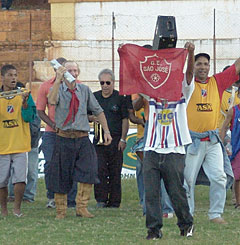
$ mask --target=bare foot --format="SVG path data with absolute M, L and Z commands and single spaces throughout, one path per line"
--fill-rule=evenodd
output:
M 3 217 L 7 217 L 8 215 L 8 210 L 6 209 L 7 210 L 2 210 L 1 213 L 2 218 Z

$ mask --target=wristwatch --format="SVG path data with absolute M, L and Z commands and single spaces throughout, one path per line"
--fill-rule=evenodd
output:
M 125 140 L 121 138 L 120 141 L 124 143 L 126 143 L 126 140 Z

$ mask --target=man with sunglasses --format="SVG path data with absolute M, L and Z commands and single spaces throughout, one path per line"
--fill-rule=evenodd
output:
M 114 84 L 115 78 L 113 72 L 109 69 L 104 69 L 99 73 L 98 78 L 102 89 L 94 93 L 97 100 L 104 111 L 112 138 L 112 143 L 107 146 L 98 143 L 96 139 L 94 139 L 94 143 L 98 158 L 98 176 L 100 180 L 100 183 L 94 185 L 95 198 L 97 202 L 97 208 L 106 207 L 119 208 L 121 201 L 121 174 L 123 159 L 123 152 L 126 147 L 126 138 L 129 126 L 128 121 L 128 112 L 126 99 L 124 96 L 120 96 L 118 91 L 114 90 Z M 96 118 L 92 117 L 91 120 L 96 121 Z

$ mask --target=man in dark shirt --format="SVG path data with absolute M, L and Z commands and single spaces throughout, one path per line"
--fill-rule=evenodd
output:
M 97 100 L 104 111 L 112 138 L 112 143 L 107 146 L 100 144 L 98 144 L 97 139 L 94 139 L 94 144 L 96 149 L 98 160 L 98 176 L 100 180 L 100 184 L 95 184 L 94 188 L 95 196 L 98 207 L 112 207 L 119 208 L 121 201 L 121 174 L 123 159 L 123 152 L 126 146 L 126 138 L 129 126 L 128 121 L 128 112 L 125 97 L 120 95 L 118 91 L 114 90 L 114 83 L 115 79 L 112 71 L 108 69 L 104 69 L 99 73 L 98 78 L 102 89 L 94 93 Z M 96 122 L 94 116 L 90 119 Z

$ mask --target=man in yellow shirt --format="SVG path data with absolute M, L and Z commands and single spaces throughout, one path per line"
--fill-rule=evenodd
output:
M 34 119 L 36 111 L 35 105 L 29 91 L 20 95 L 10 95 L 0 99 L 0 139 L 1 137 L 0 146 L 0 195 L 1 213 L 3 217 L 8 215 L 7 204 L 8 190 L 7 188 L 11 170 L 12 170 L 12 182 L 14 186 L 15 201 L 14 202 L 13 214 L 18 217 L 22 216 L 21 209 L 20 211 L 23 194 L 25 189 L 27 174 L 27 154 L 31 149 L 31 141 L 29 123 Z M 2 83 L 3 85 L 0 92 L 8 92 L 16 89 L 17 81 L 17 71 L 15 67 L 11 65 L 4 65 L 1 70 Z
M 234 106 L 240 103 L 240 100 L 237 95 L 238 95 L 238 93 L 237 88 L 238 88 L 240 84 L 240 80 L 236 82 L 231 86 L 224 91 L 222 97 L 221 106 L 219 116 L 218 126 L 219 130 L 220 130 L 226 117 L 228 110 Z M 227 66 L 222 70 L 224 71 L 231 66 Z
M 188 200 L 191 214 L 193 215 L 194 211 L 194 190 L 197 176 L 202 165 L 202 167 L 210 182 L 210 208 L 208 213 L 210 221 L 220 224 L 226 224 L 225 220 L 221 217 L 224 208 L 226 196 L 226 186 L 227 178 L 224 171 L 223 156 L 223 151 L 217 129 L 220 110 L 220 104 L 223 92 L 227 88 L 239 79 L 240 65 L 240 58 L 235 61 L 235 63 L 223 72 L 216 74 L 211 77 L 207 77 L 210 69 L 210 56 L 205 53 L 200 53 L 195 56 L 195 63 L 194 67 L 195 79 L 195 89 L 189 102 L 187 110 L 188 123 L 193 143 L 188 147 L 185 165 L 184 175 L 187 185 Z

